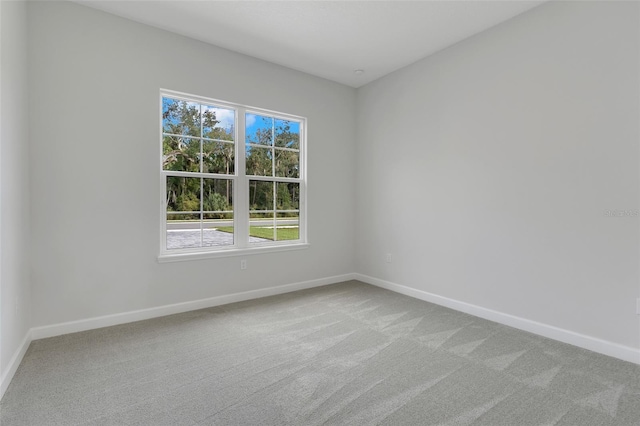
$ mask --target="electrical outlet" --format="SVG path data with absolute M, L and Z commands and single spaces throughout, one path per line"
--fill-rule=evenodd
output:
M 242 270 L 246 270 L 247 268 L 247 261 L 246 259 L 242 259 L 240 262 L 240 269 Z
M 385 259 L 386 263 L 392 263 L 392 254 L 388 253 L 385 255 Z

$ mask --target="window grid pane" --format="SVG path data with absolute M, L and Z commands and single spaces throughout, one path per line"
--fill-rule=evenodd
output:
M 291 240 L 299 240 L 300 236 L 299 231 L 299 212 L 294 213 L 290 212 L 283 212 L 277 211 L 277 218 L 276 237 L 278 241 Z
M 184 249 L 230 245 L 234 245 L 233 204 L 233 181 L 229 179 L 222 179 L 198 177 L 194 178 L 167 176 L 166 181 L 167 190 L 166 201 L 166 222 L 167 226 L 166 239 L 167 250 Z
M 235 110 L 214 106 L 204 105 L 199 103 L 163 97 L 163 170 L 228 174 L 233 174 L 235 169 Z
M 246 113 L 246 136 L 245 141 L 246 171 L 247 175 L 260 176 L 270 176 L 296 178 L 300 177 L 300 123 L 252 113 Z

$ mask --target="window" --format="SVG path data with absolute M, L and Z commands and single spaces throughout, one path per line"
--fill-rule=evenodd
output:
M 227 255 L 249 250 L 287 249 L 305 246 L 305 183 L 304 157 L 306 120 L 300 117 L 167 91 L 161 91 L 161 146 L 162 228 L 160 258 Z

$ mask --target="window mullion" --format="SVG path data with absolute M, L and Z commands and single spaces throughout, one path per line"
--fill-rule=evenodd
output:
M 275 121 L 272 117 L 272 126 L 271 133 L 272 131 L 271 144 L 271 149 L 272 159 L 271 163 L 272 167 L 272 172 L 271 176 L 275 177 L 276 176 L 275 169 L 276 171 L 275 164 L 275 141 L 276 137 L 275 130 Z
M 234 205 L 234 231 L 235 245 L 240 248 L 246 248 L 249 244 L 249 207 L 248 203 L 249 195 L 248 181 L 245 170 L 246 166 L 246 148 L 245 143 L 246 137 L 245 122 L 246 112 L 244 108 L 239 108 L 235 111 L 237 115 L 236 120 L 236 149 L 237 167 L 236 174 L 237 178 L 234 189 L 235 194 Z
M 306 140 L 307 136 L 306 121 L 300 124 L 299 145 L 299 158 L 298 156 L 299 176 L 298 213 L 299 238 L 304 241 L 307 241 L 307 210 L 306 199 L 307 183 L 306 160 Z
M 166 170 L 164 170 L 160 172 L 165 176 L 177 177 L 198 178 L 226 179 L 230 178 L 233 179 L 236 175 L 232 175 L 217 173 L 209 173 L 189 172 Z
M 273 185 L 273 229 L 274 241 L 278 241 L 277 234 L 277 184 L 274 180 Z
M 272 118 L 272 144 L 271 148 L 272 160 L 272 177 L 274 178 L 273 183 L 273 217 L 272 221 L 273 225 L 273 235 L 274 241 L 278 241 L 277 234 L 277 184 L 275 180 L 276 174 L 276 164 L 275 147 L 276 139 L 275 124 L 275 120 L 276 119 Z
M 160 205 L 161 223 L 161 252 L 167 250 L 167 192 L 166 177 L 162 172 L 160 175 L 160 181 L 161 201 Z M 162 158 L 161 160 L 161 168 L 162 166 Z M 162 152 L 162 145 L 161 147 L 161 154 Z
M 204 213 L 203 215 L 204 207 L 204 179 L 202 176 L 200 179 L 200 247 L 204 247 Z M 199 106 L 200 136 L 200 144 L 199 167 L 200 173 L 204 173 L 203 160 L 203 139 L 204 134 L 203 129 L 204 123 L 202 107 L 202 103 Z

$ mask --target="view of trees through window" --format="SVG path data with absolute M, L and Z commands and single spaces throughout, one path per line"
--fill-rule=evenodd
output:
M 234 214 L 249 219 L 249 235 L 245 237 L 249 244 L 300 239 L 300 122 L 244 111 L 244 127 L 242 132 L 237 132 L 238 110 L 194 101 L 162 97 L 162 168 L 166 185 L 164 200 L 166 208 L 166 250 L 234 245 Z M 234 209 L 234 185 L 240 182 L 249 187 L 237 192 L 247 198 L 248 211 L 240 212 Z M 244 156 L 244 170 L 240 170 L 236 156 L 239 148 L 240 155 Z M 237 147 L 236 142 L 237 133 L 244 136 L 245 143 Z M 247 176 L 246 180 L 238 181 L 238 176 Z
M 255 178 L 249 180 L 249 197 L 251 228 L 250 234 L 256 236 L 261 235 L 271 239 L 284 240 L 294 240 L 299 238 L 299 215 L 300 183 L 287 180 L 300 178 L 300 128 L 299 123 L 256 114 L 247 113 L 245 118 L 246 126 L 246 144 L 245 148 L 246 174 Z M 258 225 L 271 222 L 271 226 L 261 230 Z

